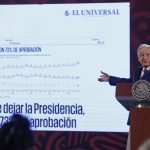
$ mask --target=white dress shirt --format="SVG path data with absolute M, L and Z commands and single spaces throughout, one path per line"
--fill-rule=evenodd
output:
M 150 70 L 150 66 L 146 68 L 145 68 L 142 69 L 141 73 L 141 78 L 144 74 L 144 71 L 145 69 L 149 71 Z

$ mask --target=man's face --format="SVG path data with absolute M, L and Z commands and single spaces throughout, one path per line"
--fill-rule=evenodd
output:
M 150 48 L 149 47 L 147 48 L 143 48 L 139 49 L 138 54 L 138 59 L 141 64 L 143 67 L 147 67 L 150 66 Z

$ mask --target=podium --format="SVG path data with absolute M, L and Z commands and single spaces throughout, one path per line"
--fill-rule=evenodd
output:
M 116 98 L 121 105 L 130 112 L 130 144 L 131 150 L 138 150 L 139 146 L 145 141 L 150 138 L 150 102 L 149 100 L 143 101 L 143 102 L 142 106 L 141 103 L 135 98 L 133 96 L 132 92 L 131 92 L 133 84 L 129 83 L 120 83 L 116 85 Z

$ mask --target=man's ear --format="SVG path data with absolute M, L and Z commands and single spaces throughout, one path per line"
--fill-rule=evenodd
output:
M 139 63 L 141 64 L 139 57 L 139 54 L 137 52 L 137 58 Z

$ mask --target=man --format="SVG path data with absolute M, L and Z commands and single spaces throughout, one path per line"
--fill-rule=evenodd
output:
M 114 86 L 118 83 L 133 83 L 141 79 L 146 80 L 149 82 L 150 82 L 150 45 L 146 44 L 141 44 L 138 48 L 137 52 L 138 60 L 140 63 L 142 65 L 137 68 L 135 73 L 133 77 L 127 78 L 122 78 L 108 75 L 108 74 L 101 71 L 102 75 L 98 78 L 98 81 L 103 82 L 109 82 L 109 84 Z M 130 150 L 130 134 L 129 132 L 127 146 L 127 150 Z M 130 116 L 127 123 L 129 126 L 130 124 Z
M 110 85 L 114 85 L 114 86 L 118 83 L 125 83 L 130 82 L 128 83 L 133 83 L 141 79 L 146 80 L 150 82 L 150 45 L 146 44 L 141 44 L 138 48 L 137 53 L 138 59 L 141 65 L 141 66 L 138 67 L 133 77 L 127 78 L 121 78 L 108 75 L 108 74 L 101 71 L 102 75 L 98 78 L 98 81 L 103 82 L 109 82 Z M 130 120 L 128 120 L 128 125 L 130 124 Z

